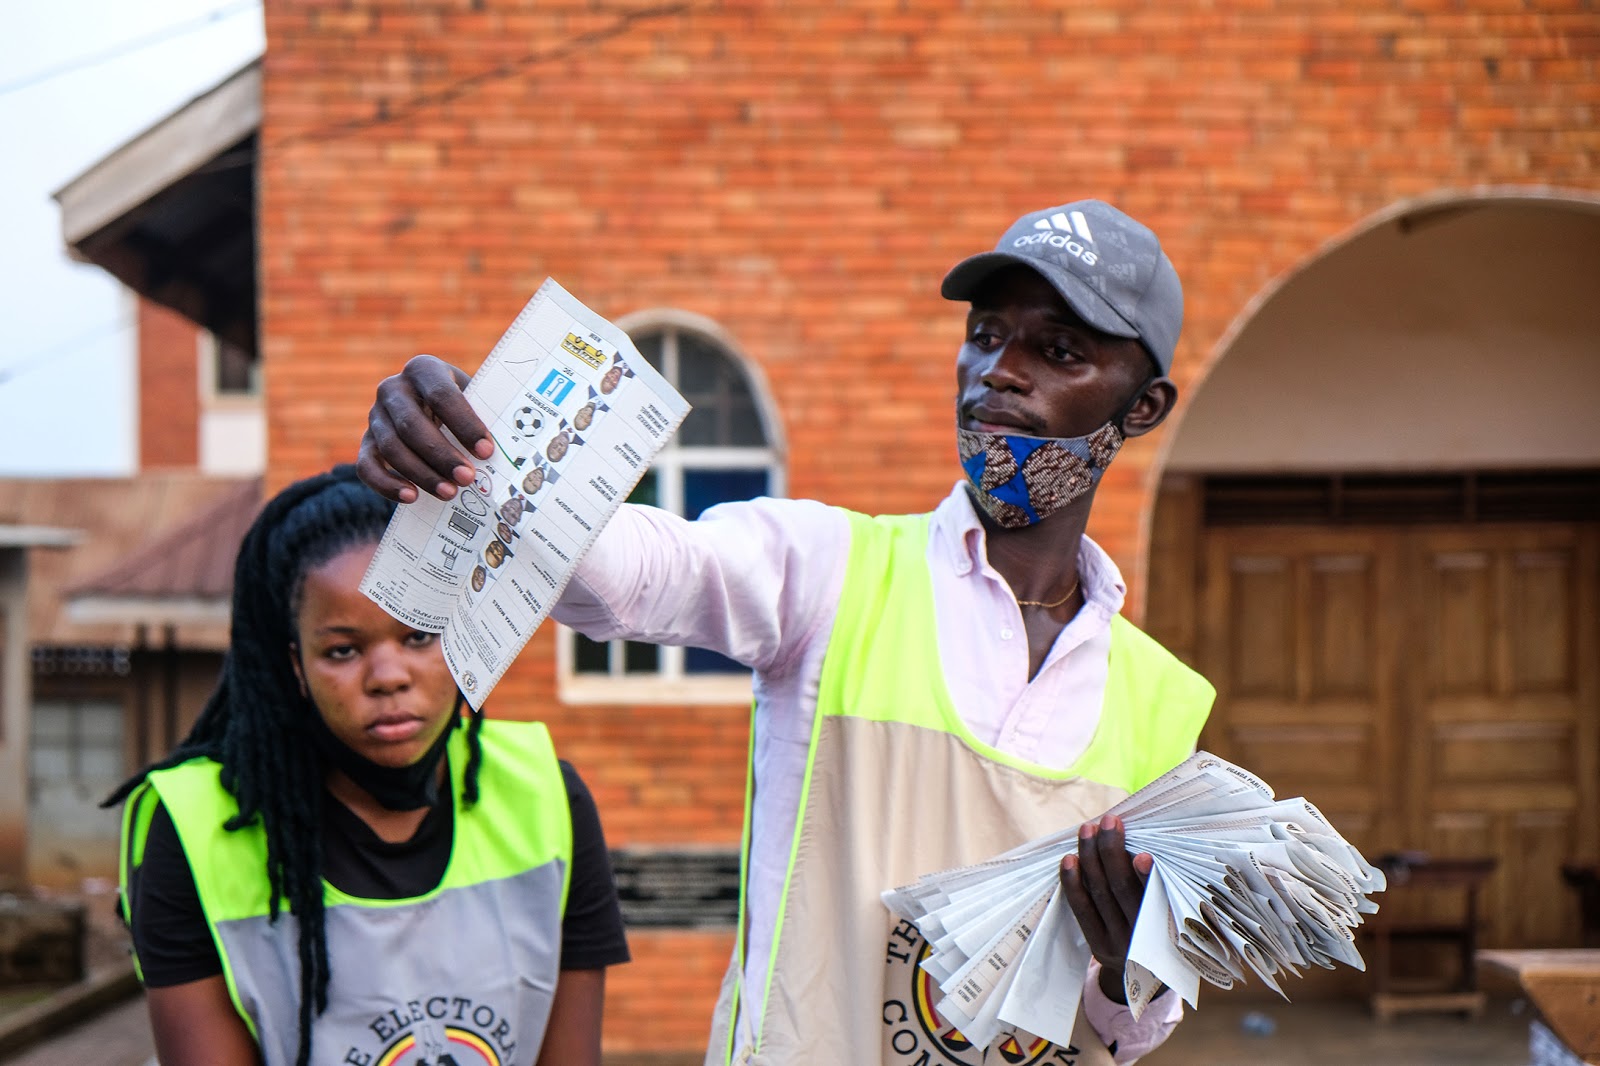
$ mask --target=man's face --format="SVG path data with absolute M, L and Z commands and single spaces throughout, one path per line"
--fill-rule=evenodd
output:
M 967 430 L 1047 437 L 1075 437 L 1091 433 L 1121 412 L 1154 370 L 1149 357 L 1138 341 L 1108 336 L 1083 322 L 1049 283 L 1033 269 L 1019 264 L 994 273 L 976 294 L 968 317 L 966 339 L 957 356 L 957 425 Z

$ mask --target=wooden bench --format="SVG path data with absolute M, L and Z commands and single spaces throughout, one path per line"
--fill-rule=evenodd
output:
M 1379 862 L 1390 882 L 1386 895 L 1413 890 L 1460 890 L 1466 893 L 1464 916 L 1460 921 L 1420 922 L 1399 921 L 1386 916 L 1387 905 L 1380 904 L 1380 909 L 1368 925 L 1373 942 L 1371 1007 L 1378 1020 L 1387 1021 L 1398 1014 L 1415 1011 L 1459 1012 L 1476 1017 L 1483 1012 L 1487 996 L 1477 989 L 1475 964 L 1479 889 L 1497 867 L 1496 859 L 1404 859 L 1387 857 Z M 1455 977 L 1401 989 L 1392 975 L 1395 943 L 1441 942 L 1456 946 L 1460 958 L 1459 971 Z
M 1485 965 L 1505 971 L 1517 979 L 1548 1026 L 1574 1054 L 1587 1063 L 1600 1065 L 1600 949 L 1547 949 L 1543 950 L 1486 950 L 1478 952 L 1478 959 Z

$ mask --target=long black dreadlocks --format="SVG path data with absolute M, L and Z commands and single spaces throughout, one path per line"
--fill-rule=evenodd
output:
M 330 972 L 325 932 L 322 872 L 322 831 L 326 765 L 309 737 L 310 716 L 321 713 L 302 691 L 292 667 L 290 647 L 296 640 L 295 617 L 307 573 L 347 550 L 380 539 L 395 505 L 359 482 L 351 465 L 292 484 L 267 503 L 243 540 L 235 569 L 230 645 L 217 686 L 188 736 L 171 754 L 124 783 L 103 805 L 112 806 L 125 800 L 150 774 L 203 756 L 221 764 L 221 783 L 237 801 L 238 813 L 224 827 L 232 831 L 260 822 L 266 835 L 271 920 L 276 921 L 282 903 L 298 919 L 301 980 L 297 1066 L 309 1065 L 313 1018 L 326 1010 Z M 477 801 L 482 715 L 472 714 L 468 727 L 469 757 L 464 776 L 463 798 L 469 805 Z

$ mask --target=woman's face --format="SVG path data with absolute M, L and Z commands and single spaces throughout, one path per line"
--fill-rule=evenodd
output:
M 456 688 L 443 656 L 438 637 L 401 623 L 359 591 L 359 584 L 378 545 L 372 544 L 351 548 L 307 573 L 296 623 L 299 651 L 296 667 L 308 693 L 332 733 L 351 750 L 380 765 L 396 768 L 417 762 L 447 728 L 454 710 Z

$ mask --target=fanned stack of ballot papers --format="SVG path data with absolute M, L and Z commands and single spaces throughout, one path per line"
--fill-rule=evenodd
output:
M 1128 851 L 1149 853 L 1154 860 L 1124 971 L 1128 1006 L 1138 1018 L 1164 983 L 1195 1007 L 1201 977 L 1225 989 L 1244 977 L 1246 966 L 1282 996 L 1281 977 L 1312 965 L 1330 969 L 1339 961 L 1364 970 L 1352 930 L 1378 908 L 1368 895 L 1385 888 L 1385 878 L 1304 798 L 1276 800 L 1272 789 L 1251 773 L 1207 752 L 1200 752 L 1106 812 L 1123 819 Z M 935 1008 L 975 1046 L 986 1047 L 1005 1033 L 1069 1044 L 1092 953 L 1059 886 L 1059 862 L 1079 848 L 1076 824 L 979 864 L 935 873 L 882 894 L 888 908 L 917 926 L 931 946 L 923 966 L 944 993 Z

